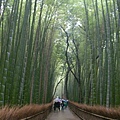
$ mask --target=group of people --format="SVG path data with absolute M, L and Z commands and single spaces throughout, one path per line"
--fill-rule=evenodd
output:
M 53 103 L 54 105 L 54 111 L 55 111 L 57 107 L 59 111 L 61 110 L 65 110 L 63 109 L 67 108 L 68 104 L 68 100 L 62 98 L 61 100 L 58 96 L 54 99 Z

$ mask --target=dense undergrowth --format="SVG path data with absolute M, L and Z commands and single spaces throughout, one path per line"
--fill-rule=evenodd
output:
M 17 106 L 11 107 L 6 106 L 0 109 L 0 120 L 19 120 L 24 118 L 29 117 L 36 114 L 46 110 L 51 107 L 52 103 L 47 103 L 49 104 L 44 104 L 40 105 L 36 104 L 26 105 L 22 107 Z
M 107 108 L 103 106 L 98 106 L 94 105 L 96 106 L 92 106 L 84 104 L 80 104 L 75 102 L 69 101 L 70 103 L 78 107 L 83 110 L 87 111 L 91 113 L 97 114 L 102 116 L 110 118 L 117 119 L 119 120 L 120 118 L 120 107 L 116 108 Z

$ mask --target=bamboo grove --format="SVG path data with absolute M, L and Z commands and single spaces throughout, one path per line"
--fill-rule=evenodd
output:
M 66 41 L 67 45 L 66 52 L 66 60 L 68 67 L 67 74 L 66 72 L 67 77 L 66 81 L 68 83 L 66 87 L 68 98 L 70 98 L 75 101 L 92 105 L 103 105 L 107 107 L 119 106 L 120 102 L 120 93 L 119 95 L 120 87 L 120 79 L 119 81 L 120 76 L 119 71 L 120 73 L 120 40 L 119 36 L 120 32 L 120 1 L 118 0 L 84 0 L 81 4 L 81 9 L 79 9 L 83 12 L 80 18 L 79 30 L 78 29 L 73 21 L 71 23 L 71 28 L 69 32 L 65 31 L 64 32 L 66 36 Z M 83 11 L 82 10 L 83 8 L 85 10 Z M 78 34 L 77 31 L 78 31 L 80 32 Z M 70 32 L 71 30 L 71 34 L 69 34 Z
M 120 93 L 119 95 L 120 87 L 120 36 L 119 38 L 120 30 L 120 0 L 58 0 L 60 1 L 54 0 L 1 0 L 0 3 L 0 105 L 7 105 L 5 104 L 14 105 L 20 105 L 34 103 L 45 103 L 50 102 L 53 94 L 56 81 L 61 76 L 64 80 L 64 85 L 65 95 L 68 99 L 82 103 L 93 105 L 103 105 L 107 107 L 119 106 L 120 102 Z M 61 78 L 59 83 L 63 80 Z
M 1 70 L 0 79 L 0 99 L 1 105 L 10 104 L 18 104 L 41 103 L 45 103 L 50 101 L 52 92 L 53 90 L 53 83 L 52 78 L 54 81 L 53 74 L 55 65 L 56 64 L 51 62 L 52 60 L 52 51 L 53 43 L 52 39 L 54 31 L 54 20 L 53 15 L 55 11 L 56 8 L 51 5 L 47 5 L 47 3 L 45 4 L 44 0 L 42 1 L 34 0 L 36 1 L 30 0 L 7 0 L 5 1 L 1 1 L 1 10 L 3 10 L 1 16 L 0 22 L 1 26 L 0 33 L 1 38 L 0 45 L 1 52 L 0 57 L 1 58 L 0 65 L 0 72 Z M 51 4 L 55 4 L 53 1 Z

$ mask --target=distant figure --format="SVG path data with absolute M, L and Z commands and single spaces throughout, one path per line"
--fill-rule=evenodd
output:
M 67 108 L 68 104 L 68 100 L 65 100 L 65 108 Z
M 60 108 L 61 100 L 58 96 L 54 99 L 53 103 L 54 101 L 54 110 L 55 112 L 56 108 L 58 108 L 60 112 Z
M 65 100 L 63 99 L 61 99 L 62 101 L 61 105 L 62 109 L 63 110 L 64 110 L 65 104 Z
M 66 107 L 67 109 L 68 104 L 68 100 L 62 99 L 62 105 L 61 103 L 62 109 L 63 111 Z

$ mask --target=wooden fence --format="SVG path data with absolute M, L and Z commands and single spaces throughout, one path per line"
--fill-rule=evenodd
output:
M 52 109 L 52 106 L 50 106 L 50 107 L 46 109 L 46 110 L 36 114 L 23 119 L 20 120 L 45 120 L 47 116 L 48 116 Z
M 76 105 L 71 102 L 69 102 L 69 106 L 72 111 L 82 120 L 120 120 L 120 118 L 115 119 L 103 116 L 96 114 L 93 113 L 89 111 L 89 112 L 85 110 L 82 109 Z

